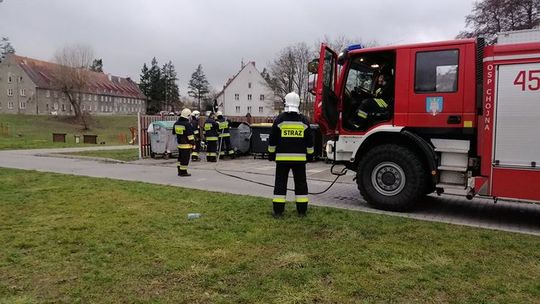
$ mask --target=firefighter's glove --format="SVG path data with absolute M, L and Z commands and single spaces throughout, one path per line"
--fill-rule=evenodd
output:
M 269 153 L 268 156 L 268 160 L 271 161 L 275 161 L 276 157 L 276 154 L 274 153 Z

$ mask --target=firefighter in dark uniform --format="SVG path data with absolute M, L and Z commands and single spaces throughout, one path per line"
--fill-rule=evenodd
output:
M 229 125 L 230 121 L 223 116 L 222 112 L 218 111 L 217 113 L 217 119 L 219 126 L 220 149 L 220 153 L 219 157 L 221 159 L 228 155 L 232 158 L 234 158 L 234 151 L 231 144 L 230 138 Z
M 274 217 L 282 217 L 285 208 L 288 176 L 290 169 L 293 173 L 295 186 L 295 197 L 297 213 L 301 216 L 305 216 L 307 212 L 308 202 L 308 188 L 306 174 L 306 162 L 312 160 L 314 153 L 313 140 L 308 120 L 299 112 L 300 97 L 294 91 L 285 96 L 285 111 L 277 117 L 273 124 L 269 140 L 268 153 L 269 151 L 269 160 L 276 161 L 276 168 L 274 192 L 273 205 L 273 213 Z
M 353 104 L 352 108 L 355 109 L 351 114 L 349 122 L 355 127 L 360 130 L 365 130 L 376 123 L 390 119 L 391 107 L 391 99 L 393 98 L 393 94 L 391 91 L 392 87 L 389 82 L 388 75 L 380 74 L 377 78 L 377 80 L 373 96 L 372 98 L 365 98 L 356 101 L 356 105 Z
M 189 119 L 191 112 L 188 108 L 182 110 L 181 115 L 175 123 L 172 131 L 177 137 L 177 142 L 179 151 L 177 167 L 178 171 L 178 176 L 191 176 L 187 171 L 191 155 L 191 153 L 194 141 L 194 137 L 190 121 Z
M 217 154 L 219 134 L 219 126 L 215 119 L 213 112 L 206 120 L 203 127 L 204 131 L 205 138 L 207 150 L 206 157 L 207 162 L 217 162 Z
M 191 118 L 190 122 L 193 132 L 195 140 L 194 141 L 194 148 L 192 152 L 191 157 L 193 161 L 197 161 L 201 158 L 199 156 L 201 144 L 201 138 L 199 122 L 200 112 L 196 110 L 191 113 Z

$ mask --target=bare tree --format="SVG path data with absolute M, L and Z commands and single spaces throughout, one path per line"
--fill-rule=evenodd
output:
M 467 15 L 465 19 L 467 27 L 471 28 L 460 33 L 456 38 L 469 38 L 473 37 L 484 36 L 488 42 L 494 42 L 497 33 L 504 31 L 511 31 L 536 28 L 540 25 L 540 0 L 484 0 L 475 2 L 471 14 Z
M 278 105 L 283 103 L 285 95 L 290 92 L 294 91 L 300 95 L 304 105 L 302 108 L 305 114 L 310 114 L 308 105 L 310 97 L 308 93 L 308 74 L 307 65 L 314 55 L 313 50 L 308 47 L 307 44 L 302 42 L 287 47 L 281 50 L 277 57 L 269 65 L 268 71 L 263 71 L 262 75 L 265 79 L 268 87 L 272 90 L 275 98 L 274 102 Z
M 93 62 L 94 56 L 92 48 L 85 45 L 75 45 L 71 46 L 66 46 L 56 51 L 54 59 L 57 64 L 54 73 L 54 78 L 52 82 L 53 88 L 64 93 L 73 108 L 76 117 L 81 123 L 86 131 L 88 128 L 87 119 L 81 109 L 81 93 L 88 89 L 88 83 L 90 74 L 89 69 Z

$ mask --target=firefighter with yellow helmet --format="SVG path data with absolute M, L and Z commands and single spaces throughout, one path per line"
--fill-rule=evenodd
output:
M 314 149 L 313 140 L 309 123 L 306 117 L 299 113 L 300 99 L 298 93 L 292 92 L 285 96 L 285 111 L 278 116 L 274 122 L 270 133 L 268 150 L 269 154 L 269 160 L 276 162 L 276 167 L 274 191 L 273 204 L 273 213 L 274 217 L 282 217 L 285 208 L 288 176 L 292 169 L 294 179 L 295 189 L 295 199 L 297 212 L 301 216 L 305 216 L 307 212 L 308 202 L 308 189 L 306 173 L 306 162 L 312 160 L 314 155 Z
M 193 131 L 194 137 L 194 145 L 191 157 L 193 161 L 198 161 L 200 158 L 199 152 L 200 154 L 201 138 L 199 121 L 200 117 L 200 112 L 196 110 L 194 110 L 195 111 L 192 111 L 190 117 L 191 115 L 190 123 Z
M 192 149 L 194 142 L 194 136 L 191 124 L 189 119 L 191 114 L 191 109 L 186 108 L 181 111 L 181 115 L 175 123 L 172 131 L 177 137 L 177 141 L 179 153 L 177 166 L 178 172 L 178 176 L 191 176 L 187 171 L 191 155 Z

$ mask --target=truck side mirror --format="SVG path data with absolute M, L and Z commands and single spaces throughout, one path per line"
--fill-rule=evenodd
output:
M 318 69 L 319 61 L 318 59 L 314 59 L 308 63 L 308 71 L 313 74 L 317 74 L 318 73 Z

